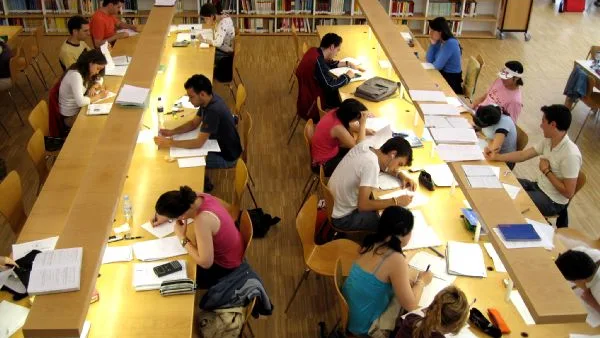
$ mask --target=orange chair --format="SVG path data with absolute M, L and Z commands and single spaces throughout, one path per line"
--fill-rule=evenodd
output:
M 27 216 L 25 213 L 22 197 L 22 190 L 21 181 L 18 173 L 13 169 L 0 184 L 0 204 L 0 213 L 7 221 L 11 227 L 15 236 L 18 237 L 25 223 Z

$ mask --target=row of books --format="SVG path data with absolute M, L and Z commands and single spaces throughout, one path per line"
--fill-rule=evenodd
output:
M 236 14 L 237 10 L 236 6 L 237 0 L 213 0 L 212 3 L 216 6 L 219 2 L 224 13 L 232 14 Z M 182 5 L 182 1 L 181 0 L 177 1 L 177 6 L 178 6 Z
M 391 13 L 389 13 L 393 16 L 401 16 L 399 17 L 408 16 L 413 16 L 414 14 L 414 5 L 415 7 L 414 1 L 409 1 L 393 0 L 392 3 Z
M 14 25 L 23 26 L 23 31 L 26 32 L 31 32 L 38 27 L 42 26 L 44 25 L 43 20 L 44 19 L 29 19 L 13 18 L 9 18 L 8 21 L 4 20 L 2 20 L 2 25 Z
M 258 19 L 250 18 L 245 18 L 239 21 L 239 25 L 238 27 L 240 32 L 245 33 L 274 33 L 275 21 L 276 20 L 272 19 L 256 18 Z
M 275 14 L 274 7 L 274 0 L 240 0 L 240 12 L 247 14 Z
M 278 20 L 278 25 L 277 32 L 291 32 L 292 25 L 296 26 L 297 31 L 301 33 L 309 33 L 313 32 L 313 30 L 310 21 L 312 19 L 304 18 L 283 18 Z
M 477 1 L 471 0 L 467 0 L 465 6 L 465 8 L 464 15 L 472 17 L 476 15 L 477 5 Z
M 46 12 L 55 13 L 74 13 L 74 14 L 78 13 L 77 6 L 77 0 L 44 0 L 44 4 Z
M 316 5 L 315 14 L 326 14 L 339 15 L 350 14 L 351 8 L 351 0 L 317 0 Z
M 431 17 L 446 16 L 462 16 L 462 2 L 430 2 L 429 5 L 428 12 L 427 16 Z
M 64 33 L 68 32 L 67 23 L 68 18 L 47 18 L 47 32 L 50 33 Z
M 41 0 L 7 0 L 8 11 L 15 13 L 42 13 L 42 7 Z

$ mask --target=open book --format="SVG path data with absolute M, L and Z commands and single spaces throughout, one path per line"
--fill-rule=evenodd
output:
M 32 295 L 76 291 L 80 289 L 80 282 L 83 250 L 80 246 L 76 248 L 58 249 L 39 253 L 35 258 L 33 263 L 27 292 Z

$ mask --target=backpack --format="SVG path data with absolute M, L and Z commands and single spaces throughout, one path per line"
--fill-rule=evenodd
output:
M 248 210 L 248 212 L 252 222 L 253 232 L 253 237 L 258 238 L 263 238 L 269 230 L 271 226 L 276 225 L 281 219 L 278 217 L 273 217 L 269 214 L 263 212 L 262 208 L 252 209 Z
M 355 92 L 355 96 L 365 99 L 370 101 L 377 102 L 381 101 L 393 95 L 399 87 L 398 83 L 384 78 L 379 77 L 375 77 L 366 81 L 357 88 Z

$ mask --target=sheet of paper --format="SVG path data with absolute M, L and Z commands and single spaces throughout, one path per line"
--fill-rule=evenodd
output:
M 376 132 L 375 135 L 367 136 L 363 142 L 367 142 L 373 147 L 377 149 L 381 147 L 388 140 L 393 137 L 393 135 L 390 124 Z
M 503 183 L 502 185 L 507 192 L 510 197 L 514 200 L 518 195 L 521 189 L 520 187 L 509 184 Z
M 186 31 L 197 30 L 202 29 L 202 24 L 181 24 L 177 25 L 177 30 L 180 31 Z
M 154 267 L 165 263 L 166 262 L 148 263 L 136 263 L 133 267 L 133 286 L 136 291 L 156 290 L 160 288 L 160 284 L 165 281 L 188 278 L 187 277 L 186 261 L 182 259 L 178 262 L 182 265 L 183 269 L 174 273 L 161 277 L 156 276 L 153 270 Z
M 482 151 L 478 145 L 469 145 L 447 144 L 441 144 L 436 146 L 436 149 L 440 158 L 446 162 L 463 161 L 470 161 L 483 160 L 485 159 L 483 155 Z
M 472 177 L 483 176 L 494 176 L 498 177 L 495 173 L 495 172 L 492 168 L 492 166 L 486 165 L 462 165 L 462 168 L 466 176 Z
M 210 47 L 211 46 L 207 43 L 202 42 L 199 44 L 199 48 L 201 48 L 205 49 Z
M 117 30 L 117 33 L 126 33 L 128 36 L 129 37 L 138 35 L 139 33 L 133 30 L 129 29 L 121 29 Z M 174 0 L 170 0 L 172 1 Z
M 91 322 L 89 321 L 84 321 L 84 325 L 81 333 L 80 338 L 86 338 L 88 337 L 91 326 Z
M 518 290 L 513 290 L 510 295 L 510 299 L 512 303 L 515 307 L 523 319 L 526 325 L 535 325 L 535 322 L 523 300 Z
M 446 99 L 447 103 L 452 105 L 456 107 L 462 107 L 463 105 L 462 101 L 456 97 L 446 97 Z
M 424 205 L 429 201 L 428 197 L 418 192 L 413 192 L 409 190 L 405 189 L 400 189 L 402 190 L 397 190 L 392 192 L 381 195 L 378 199 L 388 199 L 401 196 L 408 195 L 414 196 L 411 202 L 406 208 L 411 209 L 420 207 Z
M 452 128 L 452 126 L 447 119 L 443 116 L 425 115 L 424 118 L 424 126 L 427 128 Z
M 114 67 L 115 65 L 112 59 L 108 45 L 108 42 L 106 42 L 100 46 L 100 50 L 105 57 L 107 62 L 105 68 Z
M 108 76 L 117 76 L 122 77 L 125 75 L 128 68 L 128 65 L 124 65 L 120 66 L 114 66 L 110 67 L 106 66 L 105 69 L 105 75 Z
M 112 103 L 101 103 L 99 104 L 92 104 L 88 105 L 88 108 L 87 115 L 105 115 L 109 114 L 112 107 Z
M 503 187 L 501 183 L 496 176 L 468 176 L 467 179 L 472 189 L 473 188 L 499 189 Z
M 595 335 L 579 334 L 571 333 L 569 336 L 569 338 L 600 338 L 600 335 Z
M 116 99 L 116 103 L 124 105 L 144 106 L 148 97 L 150 90 L 149 88 L 136 87 L 131 85 L 125 84 L 121 89 Z
M 495 270 L 498 272 L 507 272 L 507 271 L 496 251 L 491 243 L 487 242 L 485 244 L 484 242 L 484 247 L 487 253 L 493 261 Z
M 589 305 L 581 298 L 583 294 L 583 290 L 579 288 L 575 288 L 577 289 L 574 289 L 575 294 L 579 297 L 582 304 L 588 313 L 588 315 L 586 319 L 586 323 L 592 327 L 595 328 L 599 326 L 600 326 L 600 313 L 594 309 L 594 308 Z
M 351 57 L 347 57 L 340 60 L 338 61 L 341 62 L 349 62 L 357 66 L 358 66 L 363 63 L 362 62 L 362 61 Z
M 191 37 L 191 33 L 178 33 L 176 37 L 176 41 L 178 42 L 187 41 L 192 41 Z
M 190 157 L 188 158 L 178 158 L 178 164 L 179 168 L 202 167 L 206 166 L 206 158 L 204 157 Z
M 451 274 L 476 277 L 486 277 L 487 275 L 483 254 L 481 248 L 478 243 L 469 243 L 452 241 L 448 241 L 447 251 L 448 271 Z
M 439 257 L 424 251 L 419 251 L 410 259 L 409 264 L 410 266 L 419 271 L 426 271 L 427 267 L 429 266 L 432 273 L 436 278 L 441 279 L 447 282 L 452 283 L 456 278 L 456 276 L 447 273 L 447 264 L 445 259 Z
M 127 56 L 123 55 L 124 56 L 114 56 L 113 59 L 115 66 L 124 66 L 129 65 L 132 60 L 132 57 Z
M 104 256 L 103 254 L 102 264 L 106 264 L 116 262 L 128 262 L 133 259 L 132 248 L 129 244 L 126 246 L 116 246 L 112 247 L 108 246 L 105 249 Z
M 116 96 L 116 93 L 109 91 L 107 91 L 107 96 L 101 99 L 99 99 L 91 103 L 98 103 L 111 98 Z
M 392 68 L 392 66 L 389 60 L 379 60 L 378 62 L 381 69 L 388 69 Z
M 385 173 L 380 173 L 379 176 L 378 181 L 379 189 L 384 190 L 388 190 L 397 189 L 401 187 L 401 181 L 395 177 Z
M 21 243 L 12 245 L 12 251 L 13 259 L 16 260 L 23 257 L 31 251 L 33 250 L 46 251 L 54 249 L 59 237 L 56 236 L 48 238 L 29 242 Z
M 456 107 L 450 104 L 444 103 L 438 103 L 440 104 L 435 103 L 431 104 L 421 103 L 419 106 L 424 115 L 432 115 L 455 116 L 460 116 L 460 111 Z M 444 101 L 445 103 L 445 98 Z
M 405 41 L 408 41 L 412 39 L 412 37 L 410 33 L 406 32 L 400 32 L 401 35 Z
M 409 90 L 409 94 L 413 101 L 422 102 L 441 102 L 446 103 L 446 97 L 442 91 L 419 90 Z
M 541 241 L 505 241 L 503 236 L 500 231 L 496 228 L 493 229 L 496 234 L 500 240 L 507 249 L 531 248 L 538 247 L 542 247 L 548 249 L 554 248 L 554 243 L 553 245 L 555 229 L 551 226 L 547 224 L 542 223 L 526 218 L 526 222 L 532 225 L 537 233 L 541 237 Z
M 219 152 L 221 151 L 217 141 L 218 140 L 210 139 L 205 142 L 205 143 L 201 148 L 187 149 L 183 148 L 171 147 L 170 150 L 170 157 L 174 158 L 187 157 L 191 157 L 206 156 L 210 152 Z
M 430 284 L 424 287 L 421 296 L 419 300 L 419 307 L 426 307 L 430 305 L 434 299 L 437 294 L 443 289 L 453 283 L 437 278 L 433 278 Z
M 0 303 L 0 337 L 10 337 L 24 325 L 28 315 L 29 309 L 25 307 L 21 306 L 5 300 Z
M 434 247 L 443 245 L 443 243 L 438 236 L 434 229 L 427 223 L 423 214 L 420 210 L 414 210 L 412 211 L 414 218 L 414 224 L 411 238 L 409 242 L 402 250 L 407 250 L 430 247 Z
M 183 96 L 180 98 L 175 102 L 180 103 L 181 103 L 183 108 L 195 109 L 195 108 L 191 102 L 189 101 L 189 97 L 187 96 Z
M 478 145 L 482 152 L 484 152 L 486 147 L 488 147 L 488 143 L 486 139 L 478 139 Z
M 456 335 L 452 334 L 445 334 L 444 337 L 447 338 L 475 338 L 479 337 L 477 336 L 469 329 L 469 325 L 467 325 L 461 329 Z
M 123 224 L 117 227 L 114 227 L 113 230 L 115 234 L 119 234 L 129 232 L 131 231 L 131 229 L 128 223 L 123 223 Z
M 436 143 L 464 144 L 477 144 L 478 140 L 477 136 L 474 130 L 469 128 L 432 128 L 430 132 Z
M 423 131 L 421 139 L 424 141 L 429 142 L 433 142 L 433 139 L 429 131 L 429 129 L 425 128 Z
M 381 117 L 368 117 L 366 121 L 366 129 L 371 129 L 376 132 L 390 125 L 390 121 L 388 119 Z
M 181 255 L 187 254 L 186 249 L 181 246 L 179 240 L 176 236 L 172 236 L 159 239 L 134 243 L 133 248 L 134 254 L 137 259 L 143 261 L 150 261 L 159 260 Z
M 155 132 L 154 132 L 151 130 L 144 129 L 139 131 L 136 143 L 140 144 L 141 143 L 152 143 L 155 136 L 156 136 Z
M 425 166 L 424 168 L 432 177 L 432 179 L 435 185 L 441 187 L 450 187 L 455 181 L 454 177 L 450 169 L 447 164 L 438 164 L 434 165 Z
M 427 63 L 429 62 L 425 63 L 421 63 L 421 65 L 424 69 L 429 70 L 435 70 L 435 66 L 431 63 Z
M 462 117 L 446 117 L 447 120 L 450 124 L 452 128 L 459 128 L 472 129 L 473 127 L 468 121 L 468 120 Z
M 147 222 L 140 226 L 142 227 L 142 228 L 158 238 L 163 238 L 169 235 L 174 232 L 174 227 L 175 221 L 171 222 L 166 222 L 157 226 L 153 227 L 150 222 Z M 187 220 L 187 224 L 191 224 L 194 220 L 195 219 L 190 218 Z
M 185 133 L 179 134 L 173 136 L 173 140 L 181 141 L 182 140 L 189 140 L 198 138 L 198 136 L 200 132 L 200 127 Z
M 198 29 L 197 31 L 201 37 L 205 40 L 213 40 L 214 38 L 213 30 L 211 29 Z
M 174 6 L 176 1 L 177 0 L 155 0 L 155 6 Z

